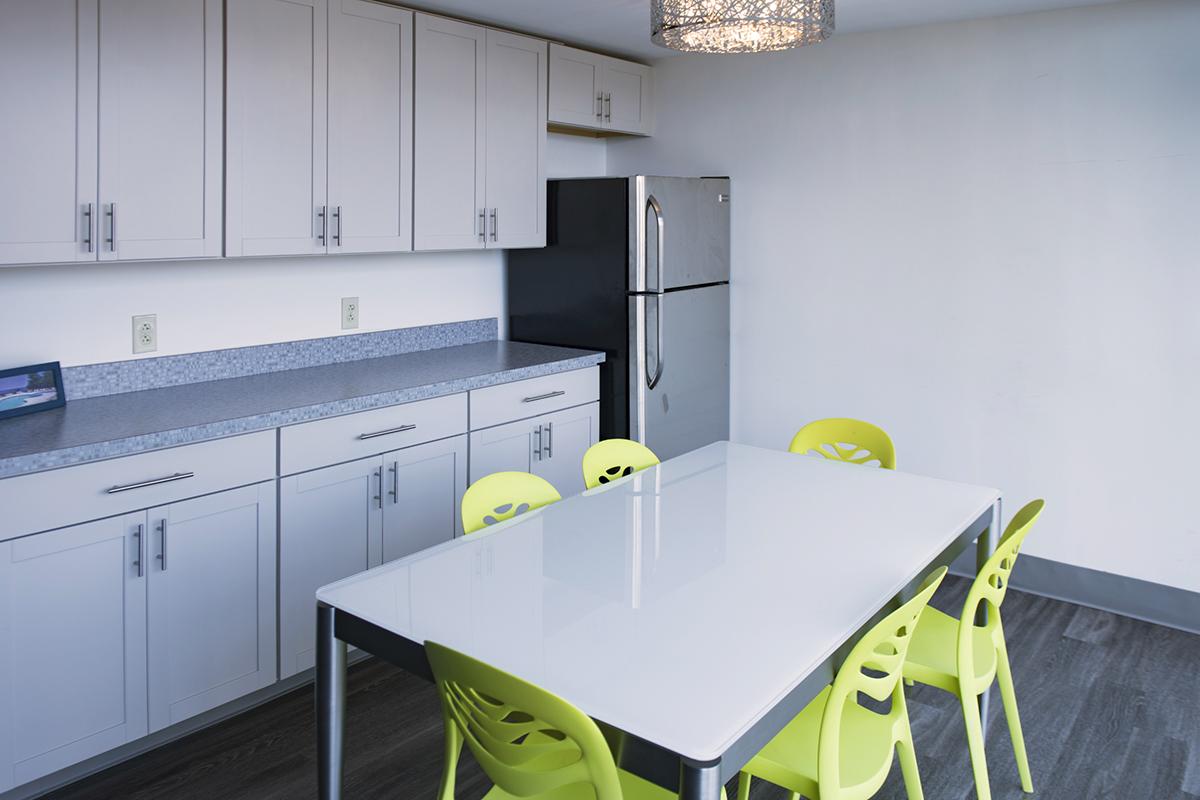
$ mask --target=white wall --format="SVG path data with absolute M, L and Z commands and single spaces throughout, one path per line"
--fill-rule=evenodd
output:
M 131 358 L 131 315 L 157 313 L 160 344 L 156 356 L 343 334 L 340 325 L 340 297 L 359 296 L 362 310 L 361 327 L 352 333 L 498 316 L 503 336 L 505 325 L 503 256 L 496 252 L 435 253 L 44 266 L 0 269 L 0 367 L 57 360 L 68 366 Z M 604 140 L 550 134 L 546 165 L 550 177 L 605 174 Z
M 360 297 L 362 326 L 354 333 L 501 315 L 503 300 L 502 258 L 499 252 L 335 256 L 30 267 L 0 269 L 0 291 L 5 309 L 0 316 L 0 366 L 55 360 L 74 365 L 131 358 L 131 315 L 154 313 L 158 318 L 159 356 L 340 334 L 340 297 Z
M 1200 518 L 1196 511 L 1200 433 L 1200 222 L 1200 2 L 1149 1 L 835 38 L 824 44 L 774 56 L 675 58 L 660 64 L 656 75 L 657 127 L 654 139 L 609 144 L 609 172 L 733 175 L 733 431 L 740 441 L 780 448 L 807 419 L 846 415 L 875 420 L 894 435 L 902 469 L 1002 487 L 1011 512 L 1034 495 L 1047 497 L 1048 509 L 1026 550 L 1045 557 L 1194 590 L 1200 588 Z

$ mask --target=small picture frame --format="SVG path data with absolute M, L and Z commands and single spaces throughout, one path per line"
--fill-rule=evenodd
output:
M 0 420 L 22 415 L 61 407 L 66 404 L 59 361 L 43 364 L 0 370 Z

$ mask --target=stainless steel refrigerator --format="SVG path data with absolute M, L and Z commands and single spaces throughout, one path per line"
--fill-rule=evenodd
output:
M 600 438 L 625 437 L 644 442 L 664 460 L 729 436 L 729 353 L 730 179 L 639 176 L 629 178 L 593 178 L 549 181 L 548 189 L 548 246 L 542 249 L 510 251 L 508 259 L 509 336 L 514 340 L 601 350 L 608 356 L 601 368 Z

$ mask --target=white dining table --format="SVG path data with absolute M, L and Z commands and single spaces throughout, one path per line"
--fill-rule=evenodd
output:
M 1000 516 L 1000 493 L 994 489 L 720 441 L 609 484 L 317 590 L 319 789 L 322 800 L 341 798 L 347 643 L 425 677 L 431 677 L 422 644 L 434 640 L 539 685 L 572 703 L 600 723 L 620 766 L 692 800 L 718 800 L 722 785 L 826 686 L 859 634 L 910 595 L 930 569 L 949 563 L 976 540 L 980 560 L 992 551 Z

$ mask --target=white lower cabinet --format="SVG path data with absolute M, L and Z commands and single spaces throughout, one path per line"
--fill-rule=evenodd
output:
M 388 483 L 383 512 L 382 559 L 385 563 L 453 539 L 461 530 L 461 499 L 466 487 L 468 438 L 466 434 L 390 453 L 384 456 L 385 479 Z
M 466 434 L 282 478 L 280 482 L 281 513 L 280 556 L 280 675 L 285 678 L 311 668 L 315 662 L 315 591 L 322 586 L 453 538 L 461 528 L 459 505 L 466 487 Z
M 147 734 L 146 585 L 145 568 L 138 565 L 146 526 L 146 513 L 129 514 L 0 543 L 0 791 L 21 785 Z
M 276 502 L 273 481 L 172 504 L 149 511 L 148 562 L 149 719 L 151 731 L 159 730 L 274 683 L 276 676 L 275 643 L 275 570 Z
M 313 667 L 315 663 L 315 592 L 319 587 L 381 564 L 382 500 L 382 457 L 375 456 L 280 479 L 280 677 L 285 678 Z
M 472 483 L 489 474 L 500 471 L 528 471 L 547 479 L 565 497 L 582 492 L 585 488 L 582 476 L 582 458 L 587 449 L 597 441 L 599 404 L 595 402 L 532 418 L 472 432 L 470 479 Z

